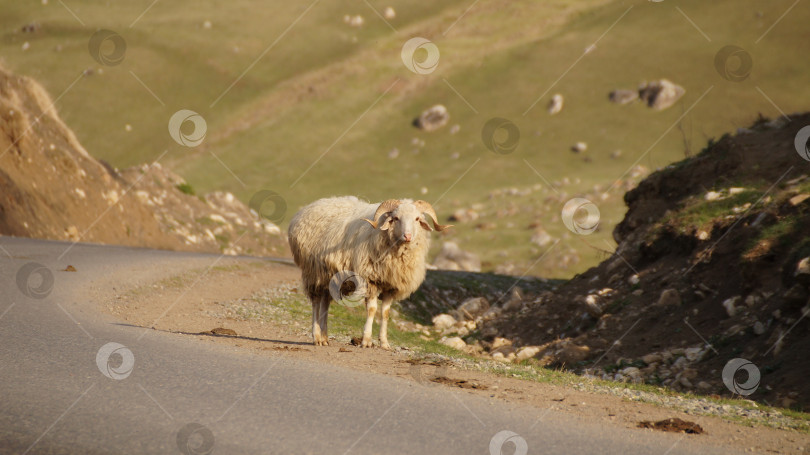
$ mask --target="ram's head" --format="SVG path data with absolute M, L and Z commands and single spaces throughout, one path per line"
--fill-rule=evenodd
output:
M 442 225 L 437 222 L 437 217 L 434 209 L 428 202 L 421 200 L 414 201 L 406 200 L 390 199 L 381 203 L 375 212 L 373 220 L 365 219 L 373 228 L 390 232 L 392 238 L 399 242 L 411 242 L 417 233 L 418 226 L 428 231 L 434 230 L 443 231 L 452 225 Z M 432 229 L 425 215 L 430 217 L 433 225 Z

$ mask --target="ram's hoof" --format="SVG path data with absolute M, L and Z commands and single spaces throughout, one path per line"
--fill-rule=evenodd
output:
M 369 348 L 373 347 L 373 343 L 371 339 L 366 339 L 364 338 L 361 343 L 361 346 L 364 348 Z
M 329 346 L 329 344 L 328 339 L 318 339 L 314 341 L 314 345 L 317 346 Z

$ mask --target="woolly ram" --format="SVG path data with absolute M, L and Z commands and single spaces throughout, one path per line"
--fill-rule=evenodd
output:
M 341 289 L 349 277 L 354 285 L 353 295 L 358 295 L 365 304 L 367 317 L 363 332 L 362 347 L 373 346 L 371 338 L 374 318 L 377 311 L 377 299 L 381 300 L 380 346 L 385 349 L 391 349 L 386 336 L 390 305 L 411 295 L 424 281 L 426 270 L 426 258 L 430 241 L 429 230 L 441 231 L 451 226 L 438 224 L 436 213 L 430 204 L 422 200 L 390 199 L 378 204 L 371 204 L 352 196 L 319 199 L 300 210 L 291 221 L 288 233 L 290 245 L 295 263 L 301 268 L 303 285 L 312 306 L 312 333 L 314 344 L 320 346 L 328 345 L 327 324 L 328 311 L 332 298 L 341 301 L 346 289 Z M 428 223 L 425 214 L 431 218 L 433 229 Z

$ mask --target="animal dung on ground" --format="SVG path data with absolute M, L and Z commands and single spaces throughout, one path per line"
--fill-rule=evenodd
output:
M 649 421 L 642 421 L 638 423 L 638 428 L 648 428 L 662 431 L 671 432 L 693 434 L 702 434 L 704 431 L 701 426 L 693 422 L 686 421 L 678 418 L 669 418 L 655 422 Z

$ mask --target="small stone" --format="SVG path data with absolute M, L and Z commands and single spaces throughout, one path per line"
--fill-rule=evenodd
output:
M 789 203 L 793 206 L 796 206 L 802 203 L 809 198 L 810 198 L 810 194 L 801 194 L 794 196 L 789 199 Z
M 660 354 L 656 353 L 652 353 L 650 354 L 645 355 L 640 359 L 643 361 L 648 365 L 654 363 L 659 363 L 663 360 L 663 356 Z
M 701 348 L 691 348 L 685 349 L 684 355 L 685 354 L 686 359 L 692 362 L 700 360 L 704 352 Z
M 484 314 L 490 307 L 490 305 L 486 299 L 482 297 L 476 297 L 465 300 L 455 312 L 455 317 L 459 320 L 475 320 L 475 318 Z
M 586 142 L 579 141 L 581 142 L 577 142 L 571 147 L 571 151 L 575 153 L 581 153 L 586 151 L 588 147 Z
M 631 294 L 635 296 L 641 296 L 643 294 L 643 290 L 641 289 L 636 289 L 638 290 L 634 290 Z
M 736 304 L 740 300 L 741 296 L 734 296 L 734 297 L 724 300 L 722 304 L 726 311 L 729 317 L 734 317 L 737 311 Z
M 450 118 L 447 108 L 444 105 L 438 104 L 427 109 L 420 114 L 420 116 L 413 121 L 413 125 L 425 131 L 430 132 L 434 131 L 446 125 Z
M 763 323 L 759 321 L 756 321 L 753 325 L 753 331 L 755 335 L 761 335 L 765 333 L 765 327 Z
M 714 201 L 719 199 L 723 196 L 720 192 L 710 191 L 705 194 L 704 199 L 707 201 Z
M 387 7 L 386 7 L 383 13 L 383 16 L 388 20 L 394 19 L 396 17 L 396 13 L 393 7 L 389 6 Z
M 697 388 L 699 389 L 706 390 L 711 388 L 712 386 L 708 383 L 704 381 L 701 381 L 697 383 Z
M 664 290 L 661 294 L 657 304 L 658 306 L 662 306 L 666 307 L 671 306 L 679 306 L 681 303 L 681 298 L 677 290 L 672 288 Z
M 685 92 L 684 88 L 666 79 L 660 79 L 660 80 L 642 84 L 638 93 L 639 98 L 643 101 L 650 107 L 656 110 L 661 110 L 669 108 L 679 100 Z
M 558 113 L 562 110 L 564 102 L 564 97 L 560 94 L 556 94 L 552 96 L 552 97 L 547 107 L 547 110 L 550 115 L 554 115 Z
M 629 277 L 628 281 L 630 285 L 635 285 L 639 284 L 640 280 L 639 276 L 636 274 L 634 274 Z
M 532 358 L 540 352 L 541 348 L 537 346 L 527 346 L 522 348 L 516 353 L 516 358 L 517 362 Z
M 710 234 L 707 232 L 702 230 L 697 233 L 697 238 L 702 241 L 708 240 L 710 238 Z
M 733 196 L 741 193 L 745 191 L 745 188 L 737 187 L 732 187 L 728 189 L 728 191 L 729 195 Z
M 466 343 L 459 337 L 456 336 L 452 337 L 443 337 L 440 341 L 440 343 L 447 346 L 458 350 L 462 350 L 466 347 Z
M 638 99 L 638 91 L 633 90 L 621 89 L 611 91 L 609 95 L 609 100 L 614 103 L 623 105 L 628 104 Z
M 692 388 L 693 386 L 689 380 L 689 379 L 683 376 L 678 377 L 678 381 L 683 387 L 688 388 Z
M 440 314 L 433 317 L 432 320 L 435 330 L 443 330 L 451 327 L 455 325 L 457 321 L 454 317 L 448 314 Z
M 810 276 L 810 257 L 805 257 L 800 260 L 797 265 L 794 275 L 795 276 L 805 275 Z
M 508 339 L 501 337 L 495 337 L 492 343 L 490 350 L 494 351 L 504 346 L 510 346 L 512 345 L 512 341 Z

